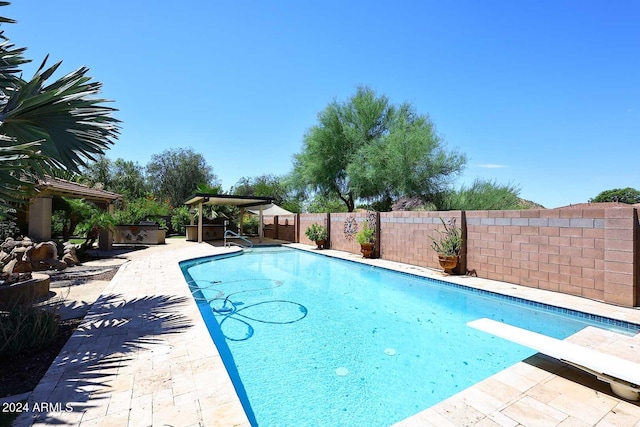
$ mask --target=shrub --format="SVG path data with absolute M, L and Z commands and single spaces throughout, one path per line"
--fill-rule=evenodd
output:
M 0 313 L 0 360 L 12 356 L 19 354 L 25 351 L 35 351 L 46 346 L 54 340 L 57 334 L 59 325 L 59 316 L 40 307 L 31 305 L 15 305 Z
M 258 234 L 258 228 L 259 218 L 254 215 L 244 215 L 242 218 L 242 228 L 244 234 Z
M 171 222 L 173 230 L 177 233 L 183 235 L 186 233 L 186 225 L 189 225 L 191 222 L 191 215 L 188 206 L 181 206 L 181 207 L 174 209 L 171 218 Z
M 315 223 L 308 227 L 305 231 L 305 235 L 312 241 L 317 242 L 315 241 L 327 240 L 327 230 L 325 226 Z
M 436 238 L 431 237 L 432 243 L 432 248 L 438 255 L 447 256 L 459 256 L 463 242 L 461 229 L 455 225 L 455 219 L 453 218 L 450 220 L 448 225 L 441 217 L 440 219 L 444 227 L 444 231 L 440 230 L 436 230 L 438 237 Z
M 375 239 L 375 229 L 369 226 L 367 221 L 365 221 L 362 227 L 356 235 L 356 239 L 359 244 L 370 244 L 374 243 Z
M 159 220 L 159 217 L 165 216 L 169 214 L 169 205 L 165 202 L 161 202 L 152 197 L 143 197 L 128 202 L 125 206 L 118 210 L 114 214 L 116 224 L 121 225 L 138 224 L 142 221 L 147 221 L 152 220 L 160 223 L 161 227 L 162 226 L 167 224 Z
M 10 209 L 2 208 L 0 211 L 0 241 L 4 241 L 8 237 L 16 238 L 20 233 L 20 231 L 17 225 L 13 220 L 16 212 L 15 209 Z

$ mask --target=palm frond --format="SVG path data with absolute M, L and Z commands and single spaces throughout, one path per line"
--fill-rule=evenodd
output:
M 4 135 L 0 135 L 0 208 L 7 208 L 12 203 L 17 203 L 24 202 L 26 197 L 33 192 L 37 177 L 29 172 L 28 162 L 43 158 L 38 150 L 40 144 L 36 142 L 24 144 L 15 144 L 15 141 Z
M 111 115 L 118 110 L 102 105 L 109 100 L 92 97 L 99 93 L 102 85 L 97 82 L 90 82 L 91 78 L 87 76 L 88 68 L 83 67 L 60 78 L 47 86 L 46 82 L 60 66 L 60 61 L 45 70 L 46 58 L 30 82 L 20 80 L 18 90 L 12 93 L 0 113 L 0 132 L 15 139 L 19 143 L 41 141 L 41 151 L 46 160 L 30 163 L 36 173 L 45 173 L 57 168 L 78 172 L 80 167 L 86 165 L 86 160 L 93 160 L 104 153 L 119 135 L 119 121 Z
M 0 23 L 16 23 L 16 21 L 12 19 L 0 16 Z M 0 1 L 0 7 L 10 5 L 10 2 L 4 1 Z
M 23 57 L 26 48 L 17 48 L 4 36 L 4 32 L 0 30 L 0 90 L 4 96 L 8 95 L 19 81 L 19 77 L 17 76 L 21 71 L 19 67 L 23 64 L 31 62 Z

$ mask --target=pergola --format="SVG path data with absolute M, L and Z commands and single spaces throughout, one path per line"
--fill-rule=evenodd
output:
M 262 197 L 212 194 L 208 193 L 196 193 L 192 198 L 184 203 L 191 208 L 198 206 L 198 242 L 203 242 L 203 205 L 229 205 L 241 208 L 258 207 L 259 220 L 258 231 L 259 242 L 262 242 L 264 233 L 263 228 L 263 206 L 273 203 L 273 197 Z
M 37 193 L 35 197 L 31 199 L 28 208 L 28 235 L 33 238 L 40 240 L 46 240 L 51 239 L 52 197 L 60 197 L 81 198 L 95 203 L 102 206 L 108 213 L 113 213 L 114 209 L 113 203 L 118 199 L 123 198 L 120 194 L 98 189 L 88 187 L 84 185 L 63 179 L 46 176 L 40 181 L 36 187 Z M 111 244 L 110 235 L 101 233 L 99 241 L 101 249 L 110 249 Z

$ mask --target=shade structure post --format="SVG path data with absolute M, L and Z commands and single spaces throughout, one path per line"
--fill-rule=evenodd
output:
M 202 243 L 203 241 L 203 204 L 202 200 L 201 200 L 198 205 L 198 211 L 199 209 L 198 216 L 198 243 Z
M 100 229 L 102 230 L 99 233 L 98 246 L 100 250 L 110 251 L 112 250 L 113 236 L 113 232 L 108 227 Z M 114 204 L 110 203 L 106 206 L 106 211 L 109 215 L 113 216 L 114 212 L 115 212 L 115 208 Z
M 259 218 L 258 231 L 259 243 L 262 243 L 263 241 L 264 230 L 263 229 L 263 207 L 261 204 L 259 207 Z

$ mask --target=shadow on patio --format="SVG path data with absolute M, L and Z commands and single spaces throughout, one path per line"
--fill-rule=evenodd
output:
M 43 380 L 33 392 L 32 401 L 49 402 L 57 407 L 60 411 L 41 412 L 37 421 L 49 425 L 66 424 L 64 413 L 66 404 L 70 405 L 75 413 L 88 411 L 99 406 L 99 401 L 108 397 L 114 381 L 121 381 L 119 371 L 125 364 L 143 361 L 151 370 L 154 357 L 169 352 L 171 347 L 164 337 L 170 334 L 180 333 L 192 326 L 190 320 L 181 314 L 181 307 L 187 302 L 187 298 L 164 295 L 158 295 L 128 300 L 120 294 L 103 295 L 94 306 L 94 311 L 86 317 L 83 323 L 69 340 L 50 368 Z M 140 355 L 140 349 L 152 350 Z M 88 401 L 96 402 L 95 406 Z

